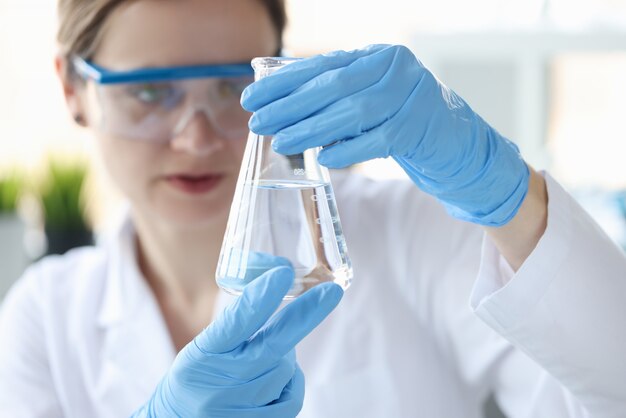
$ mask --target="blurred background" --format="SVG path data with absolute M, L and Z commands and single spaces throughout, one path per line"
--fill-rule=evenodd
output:
M 377 1 L 287 0 L 290 22 L 286 35 L 286 49 L 291 55 L 304 56 L 331 50 L 358 48 L 370 43 L 399 43 L 407 45 L 436 75 L 468 101 L 486 120 L 519 145 L 525 157 L 535 168 L 548 170 L 575 195 L 619 244 L 626 247 L 625 207 L 626 171 L 626 132 L 623 100 L 626 88 L 626 0 L 528 0 L 523 2 L 508 0 L 439 0 L 435 2 L 397 0 Z M 0 267 L 0 297 L 27 264 L 47 253 L 62 253 L 70 247 L 92 242 L 91 232 L 103 231 L 121 203 L 94 156 L 94 145 L 88 133 L 75 125 L 68 116 L 54 70 L 56 7 L 55 0 L 0 0 Z M 377 160 L 355 168 L 372 177 L 403 177 L 404 173 L 389 160 Z
M 626 0 L 528 0 L 523 2 L 507 0 L 439 0 L 435 2 L 396 0 L 341 0 L 287 0 L 290 22 L 286 35 L 286 49 L 291 55 L 304 56 L 331 50 L 358 48 L 370 43 L 399 43 L 407 45 L 436 75 L 468 101 L 486 120 L 519 145 L 525 157 L 535 168 L 547 170 L 571 191 L 620 245 L 626 247 L 625 207 L 626 173 L 626 132 L 623 103 L 626 92 Z M 94 144 L 87 132 L 73 124 L 66 110 L 53 66 L 55 50 L 56 8 L 55 0 L 0 0 L 0 267 L 0 298 L 27 264 L 47 253 L 61 253 L 74 246 L 90 243 L 115 215 L 120 199 L 106 181 L 94 154 Z M 355 168 L 372 177 L 403 177 L 404 173 L 389 160 L 377 160 Z
M 624 99 L 626 95 L 626 0 L 494 0 L 382 1 L 362 0 L 287 0 L 290 22 L 286 36 L 287 52 L 302 57 L 329 50 L 358 48 L 370 43 L 399 43 L 407 45 L 437 76 L 467 100 L 486 120 L 519 145 L 525 157 L 536 168 L 549 171 L 588 209 L 615 241 L 626 248 L 626 135 Z M 113 217 L 121 200 L 107 182 L 94 155 L 92 139 L 69 119 L 54 71 L 56 4 L 55 0 L 0 0 L 0 298 L 28 264 L 47 253 L 61 253 L 74 246 L 89 244 Z M 377 160 L 355 168 L 372 177 L 404 177 L 403 173 L 391 161 Z

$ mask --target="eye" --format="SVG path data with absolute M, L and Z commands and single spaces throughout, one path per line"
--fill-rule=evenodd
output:
M 130 95 L 142 103 L 148 105 L 161 105 L 168 108 L 175 107 L 180 101 L 184 93 L 169 83 L 161 83 L 157 84 L 153 83 L 146 83 L 144 84 L 140 84 L 129 87 L 128 92 Z
M 220 80 L 218 87 L 218 91 L 220 99 L 230 99 L 235 98 L 238 100 L 242 93 L 245 88 L 253 82 L 253 78 L 233 78 L 231 79 L 224 79 Z

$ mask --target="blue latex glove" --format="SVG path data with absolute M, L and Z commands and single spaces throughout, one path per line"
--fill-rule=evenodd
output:
M 361 50 L 335 52 L 297 61 L 254 83 L 242 93 L 242 106 L 249 111 L 255 112 L 249 123 L 251 131 L 264 135 L 275 135 L 272 144 L 276 151 L 285 154 L 299 153 L 309 148 L 323 146 L 318 162 L 331 168 L 338 168 L 380 157 L 393 157 L 420 188 L 438 198 L 452 215 L 460 219 L 491 226 L 503 225 L 513 218 L 525 197 L 528 187 L 529 171 L 516 146 L 501 135 L 474 112 L 459 96 L 442 84 L 403 46 L 374 45 Z
M 304 396 L 304 377 L 295 359 L 294 346 L 318 325 L 337 305 L 343 294 L 342 288 L 333 283 L 325 283 L 317 286 L 303 294 L 273 316 L 293 282 L 293 270 L 288 267 L 277 267 L 267 272 L 246 286 L 241 296 L 178 354 L 170 370 L 160 383 L 149 401 L 133 417 L 205 417 L 270 418 L 295 417 L 301 409 Z
M 286 258 L 266 253 L 255 251 L 251 251 L 244 253 L 234 247 L 225 252 L 220 256 L 225 257 L 219 262 L 226 264 L 226 268 L 234 273 L 235 277 L 217 277 L 217 284 L 221 287 L 230 291 L 236 291 L 240 292 L 250 283 L 269 270 L 278 266 L 287 266 L 292 268 L 291 262 Z

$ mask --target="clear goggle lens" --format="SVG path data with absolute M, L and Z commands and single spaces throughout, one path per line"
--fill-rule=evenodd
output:
M 230 139 L 245 139 L 248 132 L 247 123 L 251 115 L 240 106 L 240 96 L 244 89 L 255 80 L 250 66 L 246 64 L 234 64 L 222 66 L 184 67 L 165 69 L 145 69 L 128 72 L 112 72 L 81 60 L 75 61 L 75 65 L 80 75 L 95 82 L 95 96 L 97 111 L 92 112 L 93 121 L 101 130 L 124 138 L 158 142 L 167 142 L 179 134 L 198 113 L 203 114 L 210 123 L 211 127 L 219 136 Z M 215 76 L 210 73 L 221 74 L 225 72 L 235 73 L 224 76 Z M 250 74 L 245 74 L 248 67 Z

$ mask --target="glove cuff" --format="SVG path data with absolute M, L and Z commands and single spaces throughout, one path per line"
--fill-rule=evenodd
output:
M 393 157 L 420 188 L 440 200 L 449 214 L 458 219 L 485 226 L 496 227 L 505 225 L 516 215 L 524 200 L 527 193 L 530 174 L 529 169 L 520 154 L 517 146 L 487 125 L 484 147 L 479 145 L 475 154 L 470 157 L 475 161 L 485 161 L 481 164 L 465 163 L 466 169 L 460 169 L 454 177 L 447 177 L 444 181 L 437 179 L 433 173 L 427 173 L 406 157 Z

